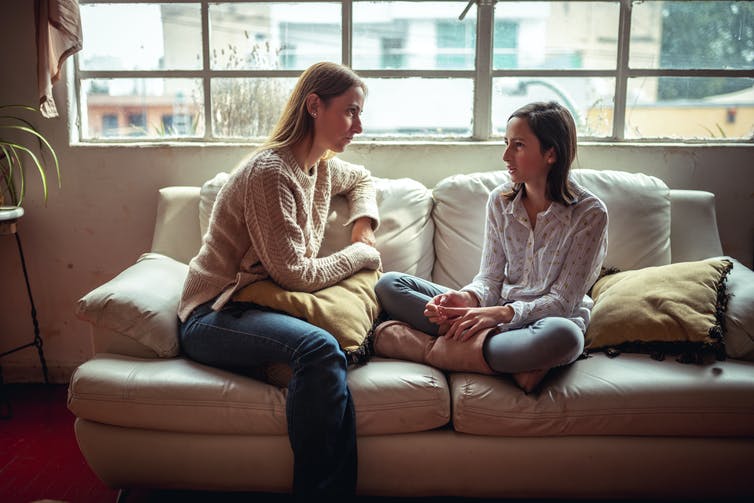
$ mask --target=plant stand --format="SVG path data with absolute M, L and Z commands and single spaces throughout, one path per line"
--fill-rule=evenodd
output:
M 17 227 L 17 223 L 23 214 L 23 208 L 0 209 L 0 235 L 13 235 L 16 241 L 26 286 L 27 293 L 31 308 L 31 316 L 33 324 L 34 337 L 32 342 L 17 347 L 4 352 L 0 354 L 0 358 L 32 346 L 36 347 L 41 365 L 45 384 L 49 384 L 48 371 L 43 350 L 43 341 L 40 334 L 35 305 L 34 303 L 21 242 Z M 12 413 L 10 404 L 5 395 L 2 374 L 2 368 L 0 365 L 0 419 L 6 419 L 11 417 Z

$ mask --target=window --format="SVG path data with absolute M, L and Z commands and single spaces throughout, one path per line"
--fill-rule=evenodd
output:
M 478 0 L 470 6 L 466 0 L 318 0 L 314 1 L 80 0 L 85 45 L 73 60 L 80 140 L 85 142 L 156 141 L 165 138 L 184 141 L 257 141 L 269 134 L 300 72 L 320 60 L 343 62 L 358 72 L 369 86 L 362 139 L 500 139 L 511 111 L 532 100 L 558 100 L 570 109 L 576 120 L 580 138 L 598 141 L 662 141 L 675 140 L 754 141 L 754 2 L 705 0 L 662 1 L 602 0 L 544 1 Z

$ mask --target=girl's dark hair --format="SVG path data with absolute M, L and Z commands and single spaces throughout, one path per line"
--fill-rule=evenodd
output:
M 550 102 L 536 102 L 525 105 L 512 113 L 508 120 L 515 118 L 525 119 L 534 135 L 538 138 L 543 155 L 550 147 L 554 149 L 556 159 L 549 170 L 546 187 L 546 196 L 549 200 L 568 205 L 572 204 L 575 198 L 569 182 L 569 176 L 571 165 L 577 154 L 577 136 L 575 122 L 569 110 L 557 102 Z M 510 192 L 503 194 L 507 198 L 512 200 L 523 187 L 523 183 L 516 183 Z

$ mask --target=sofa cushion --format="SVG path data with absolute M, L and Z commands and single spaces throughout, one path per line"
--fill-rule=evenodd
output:
M 377 249 L 381 252 L 383 270 L 388 271 L 394 270 L 408 273 L 426 279 L 430 278 L 435 258 L 433 244 L 434 225 L 430 215 L 433 205 L 432 192 L 419 182 L 410 178 L 392 179 L 373 177 L 380 218 L 380 225 L 376 231 Z M 351 243 L 350 227 L 345 226 L 350 216 L 346 197 L 338 195 L 332 198 L 330 211 L 323 241 L 318 256 L 328 256 Z M 220 173 L 203 184 L 200 194 L 200 225 L 203 235 L 207 229 L 212 206 L 219 190 L 228 178 L 228 173 Z
M 450 376 L 453 411 L 453 425 L 457 431 L 482 435 L 529 436 L 604 435 L 695 436 L 754 436 L 754 363 L 731 359 L 707 365 L 685 364 L 669 359 L 657 361 L 643 354 L 625 354 L 613 359 L 599 353 L 565 367 L 551 370 L 536 393 L 523 394 L 509 375 L 487 376 L 479 374 L 459 373 Z
M 732 266 L 730 261 L 723 259 L 711 259 L 704 261 L 684 262 L 607 275 L 597 281 L 592 290 L 594 305 L 590 322 L 585 335 L 587 349 L 616 348 L 625 351 L 654 352 L 680 354 L 686 358 L 705 352 L 722 355 L 724 351 L 723 340 L 723 331 L 726 302 L 726 278 Z
M 374 287 L 380 275 L 379 271 L 363 270 L 333 285 L 314 292 L 287 291 L 271 280 L 258 281 L 243 288 L 234 295 L 233 299 L 237 301 L 250 302 L 284 312 L 324 329 L 334 336 L 352 363 L 360 363 L 365 361 L 372 355 L 365 342 L 366 338 L 380 312 L 380 305 L 375 292 Z
M 608 207 L 608 251 L 604 266 L 626 270 L 670 264 L 670 203 L 668 187 L 657 178 L 639 173 L 634 174 L 619 171 L 578 169 L 572 171 L 573 179 L 599 197 Z M 435 205 L 433 213 L 436 228 L 435 239 L 436 265 L 433 274 L 433 281 L 452 288 L 458 288 L 468 283 L 478 271 L 483 241 L 486 203 L 490 192 L 499 185 L 510 180 L 506 171 L 495 171 L 451 176 L 439 182 L 433 190 Z
M 76 314 L 79 318 L 98 326 L 123 335 L 154 351 L 159 357 L 171 357 L 179 354 L 177 308 L 188 269 L 187 265 L 158 253 L 145 253 L 137 261 L 114 278 L 91 291 L 79 300 L 76 307 Z
M 197 363 L 181 357 L 168 359 L 142 359 L 111 354 L 99 354 L 77 368 L 70 380 L 68 407 L 77 417 L 109 425 L 143 429 L 200 433 L 266 435 L 284 435 L 287 430 L 285 412 L 286 390 L 267 384 L 255 379 Z M 450 416 L 450 396 L 447 381 L 443 373 L 426 365 L 374 358 L 368 364 L 349 367 L 348 381 L 357 413 L 358 435 L 373 435 L 431 430 L 447 424 Z

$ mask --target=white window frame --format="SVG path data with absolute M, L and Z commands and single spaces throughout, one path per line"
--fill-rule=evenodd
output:
M 707 70 L 635 69 L 629 67 L 629 54 L 632 6 L 635 0 L 564 0 L 572 2 L 595 2 L 618 3 L 620 8 L 618 27 L 617 58 L 615 69 L 605 70 L 494 70 L 492 66 L 492 53 L 495 4 L 517 0 L 471 0 L 477 7 L 477 29 L 475 70 L 355 70 L 362 78 L 465 78 L 474 80 L 473 128 L 471 137 L 432 137 L 431 141 L 485 141 L 499 139 L 492 135 L 492 79 L 498 77 L 529 77 L 540 78 L 563 77 L 603 77 L 615 79 L 615 85 L 612 135 L 600 137 L 579 137 L 580 141 L 604 143 L 618 142 L 643 143 L 754 143 L 754 139 L 706 139 L 651 138 L 626 140 L 624 135 L 626 114 L 627 87 L 629 78 L 646 77 L 723 77 L 754 78 L 754 69 L 744 70 L 713 69 Z M 97 71 L 80 70 L 78 55 L 73 58 L 73 78 L 69 85 L 77 116 L 74 120 L 77 138 L 81 138 L 81 80 L 96 78 L 202 78 L 204 97 L 204 138 L 171 138 L 171 142 L 218 142 L 227 143 L 229 139 L 212 137 L 210 78 L 225 77 L 248 78 L 281 77 L 297 78 L 302 70 L 210 70 L 209 21 L 209 4 L 214 3 L 254 2 L 250 0 L 80 0 L 79 4 L 176 3 L 189 3 L 200 4 L 201 13 L 203 68 L 199 70 Z M 259 0 L 264 2 L 299 3 L 317 2 L 338 3 L 342 5 L 341 19 L 342 29 L 342 63 L 350 67 L 352 62 L 352 22 L 353 4 L 360 0 Z M 80 140 L 81 143 L 161 143 L 164 139 L 139 138 L 135 139 Z M 363 140 L 415 142 L 429 139 L 421 136 L 382 137 Z M 260 139 L 249 138 L 250 143 Z

